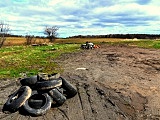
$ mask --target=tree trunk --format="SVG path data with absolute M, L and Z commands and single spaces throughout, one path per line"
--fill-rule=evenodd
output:
M 5 34 L 3 34 L 0 39 L 0 49 L 2 47 L 6 39 L 4 35 Z

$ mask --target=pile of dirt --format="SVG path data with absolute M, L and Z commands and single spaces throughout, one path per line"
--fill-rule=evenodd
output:
M 160 91 L 159 85 L 160 71 L 160 64 L 159 60 L 160 56 L 160 50 L 152 49 L 146 49 L 128 46 L 110 46 L 103 44 L 100 48 L 96 49 L 88 50 L 83 50 L 79 52 L 74 53 L 64 54 L 58 59 L 54 60 L 56 62 L 64 69 L 62 76 L 64 77 L 77 87 L 78 93 L 75 97 L 66 101 L 62 106 L 58 107 L 54 106 L 46 115 L 38 117 L 34 117 L 26 116 L 22 115 L 17 112 L 13 114 L 5 114 L 0 111 L 0 119 L 11 119 L 15 120 L 28 119 L 35 119 L 42 120 L 40 119 L 71 120 L 104 120 L 113 119 L 118 120 L 131 119 L 135 120 L 136 119 L 160 119 L 160 113 L 159 111 L 160 107 Z M 10 80 L 6 79 L 0 81 L 0 97 L 1 101 L 0 108 L 2 111 L 3 104 L 6 100 L 8 95 L 18 88 L 19 86 L 18 82 L 14 82 Z M 86 68 L 84 69 L 76 69 L 78 68 Z

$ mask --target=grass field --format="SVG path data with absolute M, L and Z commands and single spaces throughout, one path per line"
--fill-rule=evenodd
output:
M 81 43 L 79 44 L 84 43 L 87 41 L 95 43 L 108 42 L 116 42 L 123 41 L 127 41 L 130 39 L 125 39 L 109 38 L 69 38 L 65 39 L 59 38 L 61 39 L 57 39 L 56 38 L 55 43 Z M 4 46 L 19 45 L 25 45 L 26 41 L 26 38 L 24 37 L 7 37 L 6 42 L 5 40 Z M 38 38 L 34 38 L 32 43 L 34 44 L 37 43 L 37 44 L 40 43 L 49 43 L 49 40 L 45 38 L 46 39 Z
M 7 37 L 6 42 L 5 40 L 4 46 L 18 45 L 25 45 L 26 43 L 26 38 L 24 37 Z M 33 40 L 32 44 L 38 43 L 36 44 L 41 43 L 47 43 L 50 41 L 47 39 L 37 38 L 33 38 L 32 42 Z
M 157 43 L 157 41 L 159 42 L 159 40 L 150 40 L 138 39 L 122 39 L 118 38 L 120 39 L 116 38 L 69 38 L 65 39 L 59 38 L 61 39 L 56 39 L 54 43 L 67 44 L 65 43 L 70 44 L 74 44 L 72 43 L 78 44 L 76 43 L 81 44 L 86 42 L 86 41 L 95 43 L 99 44 L 100 43 L 111 43 L 115 44 L 118 43 L 119 45 L 119 42 L 124 44 L 125 43 L 133 43 L 131 44 L 135 43 L 138 44 L 136 43 L 140 43 L 144 44 L 146 42 L 148 44 Z M 6 42 L 5 40 L 4 46 L 20 45 L 25 45 L 26 41 L 26 38 L 24 37 L 7 37 Z M 33 38 L 32 43 L 33 44 L 49 43 L 49 40 L 47 38 L 41 39 L 43 38 Z
M 79 45 L 77 44 L 53 44 L 55 45 L 43 46 L 20 46 L 4 47 L 0 49 L 0 78 L 6 78 L 21 77 L 21 75 L 26 74 L 30 76 L 30 75 L 34 75 L 38 73 L 39 72 L 46 72 L 48 73 L 61 72 L 64 70 L 54 62 L 55 57 L 56 58 L 63 53 L 66 53 L 75 51 L 79 49 Z
M 118 45 L 123 44 L 131 46 L 135 46 L 147 48 L 152 48 L 159 49 L 160 47 L 160 41 L 158 40 L 138 40 L 118 39 L 107 39 L 103 38 L 87 39 L 86 38 L 82 39 L 56 39 L 55 43 L 53 44 L 50 43 L 48 46 L 28 46 L 24 45 L 25 43 L 25 38 L 19 38 L 13 37 L 15 38 L 7 38 L 7 40 L 5 44 L 0 50 L 0 78 L 7 78 L 20 77 L 24 74 L 30 75 L 34 75 L 40 72 L 54 73 L 55 72 L 61 72 L 64 70 L 54 62 L 54 58 L 55 59 L 59 56 L 64 53 L 72 52 L 80 50 L 80 45 L 81 43 L 85 43 L 87 41 L 92 42 L 96 44 L 101 44 Z M 48 43 L 48 39 L 36 39 L 36 43 Z
M 56 41 L 54 42 L 61 43 L 81 43 L 79 44 L 83 43 L 88 42 L 86 41 L 96 43 L 109 42 L 115 42 L 124 41 L 124 39 L 110 38 L 69 38 L 67 39 L 56 39 Z

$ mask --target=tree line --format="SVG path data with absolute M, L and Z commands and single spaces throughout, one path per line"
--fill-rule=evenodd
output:
M 135 39 L 133 38 L 140 39 L 160 39 L 160 34 L 109 34 L 105 35 L 83 35 L 71 36 L 67 38 L 115 38 L 130 39 Z

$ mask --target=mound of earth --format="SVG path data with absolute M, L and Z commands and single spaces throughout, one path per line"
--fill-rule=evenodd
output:
M 63 54 L 59 59 L 53 60 L 65 69 L 61 75 L 77 87 L 78 93 L 74 98 L 68 99 L 62 106 L 58 107 L 52 107 L 52 109 L 43 116 L 35 117 L 25 116 L 17 112 L 10 114 L 6 114 L 2 112 L 3 105 L 6 101 L 9 95 L 14 91 L 19 88 L 20 85 L 18 80 L 16 81 L 6 79 L 0 81 L 0 119 L 9 120 L 9 119 L 16 120 L 21 120 L 25 119 L 34 120 L 34 119 L 39 120 L 109 120 L 107 119 L 115 120 L 120 120 L 129 119 L 134 120 L 141 119 L 139 120 L 152 119 L 160 119 L 160 100 L 159 102 L 160 94 L 160 89 L 159 85 L 160 81 L 160 50 L 150 49 L 146 49 L 128 46 L 110 46 L 103 44 L 101 48 L 90 50 L 84 50 L 75 53 Z

